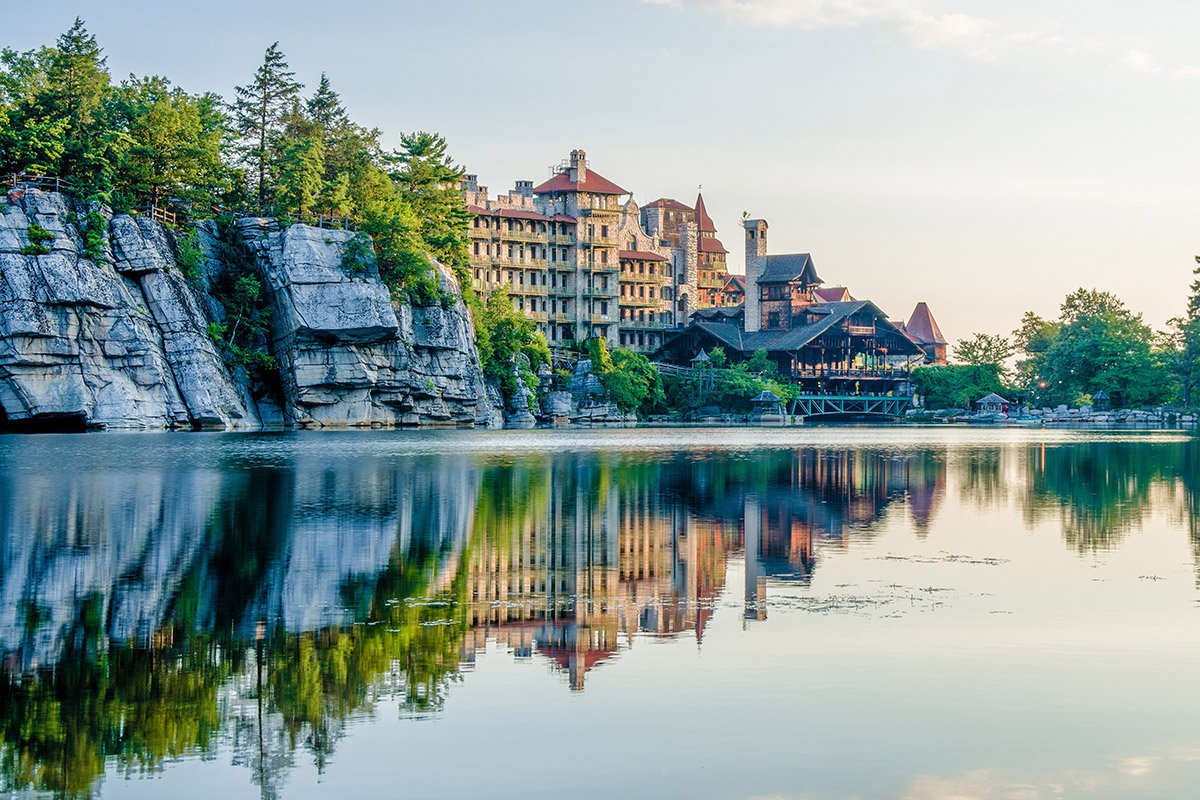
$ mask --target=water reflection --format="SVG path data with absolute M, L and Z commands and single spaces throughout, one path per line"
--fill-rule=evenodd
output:
M 88 796 L 104 773 L 155 772 L 176 757 L 227 750 L 267 798 L 277 796 L 300 752 L 322 769 L 352 721 L 387 699 L 415 718 L 438 713 L 459 676 L 491 642 L 504 646 L 515 659 L 538 659 L 579 692 L 593 670 L 618 658 L 639 637 L 704 637 L 722 596 L 742 592 L 745 624 L 767 620 L 773 591 L 785 583 L 807 586 L 826 552 L 841 551 L 876 535 L 883 520 L 902 519 L 918 537 L 927 536 L 952 483 L 965 500 L 985 508 L 1017 503 L 1029 525 L 1058 520 L 1067 546 L 1084 554 L 1115 546 L 1157 507 L 1170 507 L 1187 525 L 1200 560 L 1200 450 L 1195 443 L 1089 442 L 995 448 L 846 448 L 683 453 L 566 453 L 501 457 L 464 454 L 394 456 L 362 459 L 283 458 L 267 465 L 220 456 L 185 466 L 79 470 L 72 474 L 36 469 L 0 472 L 0 637 L 7 680 L 0 689 L 3 787 Z M 740 563 L 743 587 L 726 587 L 730 564 Z

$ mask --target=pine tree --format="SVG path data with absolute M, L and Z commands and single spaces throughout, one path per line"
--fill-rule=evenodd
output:
M 323 72 L 320 78 L 318 86 L 313 95 L 305 103 L 308 117 L 327 133 L 332 133 L 350 124 L 348 117 L 339 96 L 333 89 L 327 75 Z
M 274 159 L 284 117 L 292 108 L 301 87 L 296 81 L 277 43 L 268 47 L 251 83 L 236 87 L 237 98 L 233 106 L 233 128 L 239 140 L 238 150 L 251 172 L 254 182 L 252 188 L 260 205 L 265 203 L 270 193 L 271 177 L 269 170 Z
M 105 157 L 113 139 L 101 125 L 98 112 L 109 88 L 109 75 L 104 58 L 94 36 L 88 33 L 82 20 L 77 17 L 71 28 L 59 37 L 49 57 L 46 70 L 47 90 L 43 97 L 46 112 L 65 121 L 63 150 L 58 169 L 61 175 L 74 177 L 93 184 L 105 174 L 108 163 Z
M 459 183 L 465 171 L 448 157 L 445 139 L 434 133 L 417 132 L 401 135 L 401 150 L 393 155 L 398 166 L 391 174 L 402 195 L 415 212 L 421 223 L 421 234 L 430 253 L 442 263 L 452 269 L 464 287 L 469 286 L 468 225 L 470 217 L 463 204 Z

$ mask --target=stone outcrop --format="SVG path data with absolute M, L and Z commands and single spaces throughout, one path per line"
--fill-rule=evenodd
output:
M 308 426 L 488 425 L 493 416 L 474 340 L 474 329 L 454 278 L 438 266 L 443 292 L 457 299 L 448 307 L 394 306 L 373 265 L 367 265 L 352 275 L 342 265 L 344 249 L 354 233 L 295 225 L 283 228 L 271 221 L 246 218 L 237 223 L 243 240 L 255 255 L 272 308 L 271 349 L 279 360 L 289 423 Z
M 239 219 L 238 231 L 251 253 L 272 309 L 268 347 L 278 364 L 282 397 L 275 397 L 241 367 L 231 367 L 210 332 L 210 323 L 224 321 L 224 307 L 209 291 L 210 279 L 221 270 L 213 226 L 201 226 L 199 238 L 210 263 L 189 281 L 178 266 L 172 232 L 152 219 L 120 215 L 107 220 L 108 247 L 102 257 L 86 258 L 79 221 L 87 210 L 59 194 L 28 190 L 11 193 L 0 202 L 0 428 L 253 428 L 274 424 L 324 426 L 497 425 L 503 417 L 484 383 L 470 317 L 454 278 L 439 267 L 444 295 L 459 299 L 445 307 L 395 306 L 372 265 L 351 275 L 342 267 L 342 252 L 353 234 L 253 219 Z M 39 247 L 28 235 L 35 223 L 54 237 Z
M 31 423 L 126 428 L 155 428 L 213 425 L 228 427 L 257 422 L 240 401 L 205 331 L 206 325 L 174 265 L 162 231 L 153 231 L 125 216 L 112 220 L 113 248 L 97 259 L 85 258 L 77 218 L 84 209 L 72 207 L 63 195 L 30 191 L 9 195 L 0 210 L 0 407 L 10 424 Z M 54 237 L 43 245 L 51 252 L 37 255 L 28 233 L 35 223 Z

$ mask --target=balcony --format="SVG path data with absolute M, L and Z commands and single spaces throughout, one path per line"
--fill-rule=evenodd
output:
M 590 315 L 589 322 L 594 325 L 604 325 L 611 324 L 615 322 L 611 314 L 601 314 L 595 313 Z
M 664 304 L 661 298 L 656 298 L 636 296 L 621 296 L 618 298 L 621 306 L 630 307 L 640 307 L 642 308 L 657 307 Z
M 515 286 L 509 285 L 509 294 L 516 295 L 548 296 L 548 287 L 537 285 L 523 285 L 519 284 Z
M 615 289 L 601 289 L 585 288 L 582 293 L 583 297 L 588 298 L 595 298 L 613 300 L 619 299 Z
M 659 273 L 652 274 L 629 271 L 622 269 L 619 274 L 619 280 L 623 283 L 658 284 L 663 284 L 667 283 L 669 279 L 667 275 Z
M 619 322 L 619 327 L 623 330 L 667 330 L 675 327 L 672 323 L 657 321 L 652 321 L 624 320 Z
M 851 336 L 873 336 L 876 332 L 874 326 L 867 326 L 847 325 L 846 328 L 847 333 Z
M 558 312 L 554 312 L 549 315 L 549 320 L 560 323 L 571 323 L 575 322 L 576 316 L 574 312 L 569 312 L 562 311 Z
M 493 238 L 508 241 L 516 241 L 546 243 L 549 236 L 545 233 L 526 231 L 510 231 L 506 229 L 494 230 L 493 231 Z

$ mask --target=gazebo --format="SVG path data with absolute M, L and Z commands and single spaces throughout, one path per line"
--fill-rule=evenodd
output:
M 976 402 L 976 409 L 978 413 L 985 414 L 1006 414 L 1010 404 L 1008 400 L 995 393 L 990 393 Z
M 1092 395 L 1092 404 L 1094 409 L 1097 410 L 1106 411 L 1111 409 L 1111 399 L 1109 395 L 1101 389 Z
M 783 416 L 784 412 L 781 399 L 776 394 L 769 390 L 764 390 L 752 400 L 755 415 L 760 417 L 769 416 Z

